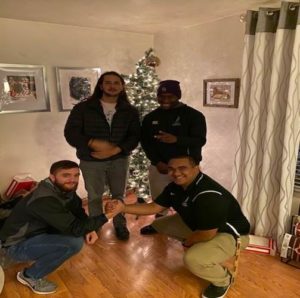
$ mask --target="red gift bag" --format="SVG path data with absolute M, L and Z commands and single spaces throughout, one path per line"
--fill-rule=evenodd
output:
M 15 176 L 14 175 L 13 179 L 5 192 L 4 197 L 5 195 L 5 199 L 10 199 L 12 198 L 23 190 L 24 191 L 28 191 L 32 189 L 36 184 L 36 181 L 32 178 L 30 174 L 20 174 Z

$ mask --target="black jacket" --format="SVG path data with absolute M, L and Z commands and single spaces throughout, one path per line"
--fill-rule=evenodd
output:
M 4 247 L 13 245 L 33 236 L 45 233 L 50 233 L 70 235 L 77 237 L 83 236 L 92 231 L 96 231 L 108 220 L 104 214 L 93 217 L 88 217 L 81 205 L 81 200 L 74 191 L 68 194 L 61 192 L 58 188 L 53 185 L 49 179 L 45 179 L 39 183 L 38 187 L 32 193 L 20 200 L 6 220 L 0 231 L 0 239 Z
M 166 163 L 167 163 L 170 158 L 181 154 L 185 155 L 186 154 L 193 156 L 197 162 L 202 161 L 202 156 L 201 151 L 202 147 L 206 142 L 206 123 L 204 115 L 200 112 L 184 104 L 183 104 L 176 108 L 167 110 L 158 108 L 146 115 L 142 124 L 142 129 L 141 144 L 148 158 L 154 166 L 160 161 Z M 174 144 L 163 143 L 154 138 L 160 130 L 177 136 L 177 142 Z
M 119 154 L 110 158 L 111 159 L 129 155 L 132 150 L 135 149 L 138 144 L 140 135 L 140 123 L 137 109 L 129 104 L 124 102 L 119 102 L 116 106 L 116 112 L 113 117 L 111 127 L 108 123 L 105 117 L 101 103 L 98 99 L 87 99 L 89 100 L 77 104 L 72 110 L 67 120 L 64 132 L 66 140 L 69 144 L 77 149 L 77 156 L 80 160 L 93 161 L 103 161 L 90 156 L 91 151 L 88 146 L 88 143 L 91 138 L 96 138 L 108 141 L 119 146 L 122 150 Z

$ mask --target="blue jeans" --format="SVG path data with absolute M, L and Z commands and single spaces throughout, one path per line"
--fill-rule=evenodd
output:
M 30 267 L 26 269 L 26 275 L 31 278 L 36 279 L 42 278 L 55 270 L 65 261 L 80 251 L 84 243 L 83 237 L 77 237 L 65 235 L 53 234 L 42 234 L 38 235 L 11 246 L 7 250 L 7 254 L 16 261 L 20 262 L 35 261 Z

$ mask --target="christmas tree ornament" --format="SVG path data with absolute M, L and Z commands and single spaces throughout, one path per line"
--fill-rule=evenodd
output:
M 158 57 L 154 56 L 151 56 L 147 58 L 145 62 L 147 66 L 154 67 L 156 67 L 160 65 L 160 59 Z

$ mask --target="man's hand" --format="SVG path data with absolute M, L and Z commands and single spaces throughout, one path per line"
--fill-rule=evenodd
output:
M 89 148 L 92 149 L 91 156 L 98 159 L 106 159 L 117 154 L 121 152 L 121 148 L 116 145 L 104 140 L 98 139 L 91 139 L 88 144 Z
M 167 174 L 168 172 L 168 168 L 167 164 L 162 162 L 158 162 L 156 165 L 156 167 L 159 172 L 159 173 L 163 174 Z
M 85 235 L 85 240 L 88 245 L 91 245 L 95 243 L 98 238 L 98 236 L 96 232 L 94 231 L 90 232 Z
M 190 248 L 193 244 L 189 239 L 185 239 L 182 243 L 182 245 L 184 248 L 185 249 Z
M 118 200 L 111 200 L 106 203 L 104 207 L 106 217 L 110 219 L 111 218 L 112 218 L 118 214 L 124 211 L 125 207 L 124 203 L 122 201 Z
M 159 131 L 159 133 L 160 134 L 153 136 L 161 142 L 166 143 L 175 143 L 177 142 L 177 138 L 176 136 L 169 133 L 167 133 L 163 131 Z
M 94 151 L 104 151 L 111 150 L 115 145 L 107 141 L 99 139 L 91 139 L 88 144 L 89 148 L 90 148 Z
M 91 152 L 91 156 L 98 159 L 105 159 L 110 158 L 110 157 L 115 155 L 121 152 L 121 151 L 120 147 L 113 145 L 113 147 L 110 147 L 110 149 L 98 151 Z

